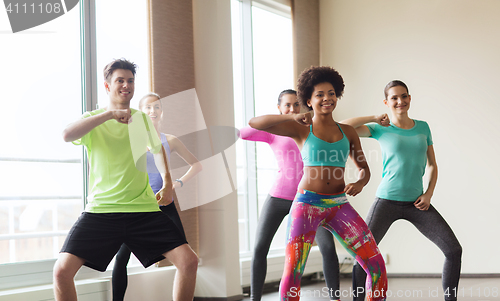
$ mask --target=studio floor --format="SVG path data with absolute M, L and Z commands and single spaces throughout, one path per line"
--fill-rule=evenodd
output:
M 414 301 L 425 301 L 444 300 L 444 297 L 440 278 L 389 278 L 388 289 L 388 300 Z M 458 300 L 463 301 L 500 301 L 500 278 L 462 278 L 459 285 Z M 328 289 L 323 281 L 312 281 L 302 287 L 301 296 L 301 301 L 307 301 L 330 300 Z M 342 294 L 341 299 L 346 301 L 352 299 L 352 287 L 350 278 L 341 278 L 340 289 Z M 262 301 L 275 301 L 280 299 L 278 291 L 270 292 L 264 294 Z M 250 301 L 248 295 L 243 301 Z

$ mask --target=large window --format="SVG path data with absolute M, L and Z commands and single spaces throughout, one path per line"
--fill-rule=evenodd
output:
M 83 147 L 64 142 L 61 133 L 66 126 L 80 117 L 83 111 L 95 109 L 98 105 L 106 106 L 108 98 L 104 89 L 102 71 L 104 66 L 114 58 L 124 57 L 138 64 L 135 96 L 130 106 L 136 109 L 139 98 L 149 90 L 149 65 L 147 1 L 131 1 L 112 0 L 101 1 L 80 1 L 79 5 L 54 20 L 28 30 L 12 34 L 7 16 L 0 15 L 0 36 L 2 61 L 0 99 L 4 111 L 0 120 L 0 262 L 2 270 L 0 289 L 52 282 L 51 273 L 53 262 L 57 257 L 68 231 L 84 208 L 86 172 Z M 23 277 L 28 273 L 35 275 L 31 277 Z M 80 272 L 79 277 L 86 273 Z
M 2 46 L 2 62 L 0 98 L 4 115 L 0 119 L 0 140 L 2 144 L 0 151 L 0 264 L 56 258 L 64 239 L 65 235 L 83 208 L 82 195 L 83 190 L 81 161 L 82 153 L 81 149 L 63 141 L 61 133 L 65 126 L 81 115 L 82 99 L 80 45 L 80 20 L 78 6 L 57 19 L 27 31 L 14 34 L 2 34 L 0 38 Z M 9 27 L 0 30 L 10 31 Z
M 97 63 L 97 74 L 98 106 L 101 107 L 107 106 L 108 98 L 103 84 L 104 80 L 102 71 L 105 65 L 114 59 L 118 59 L 123 57 L 133 62 L 138 66 L 137 70 L 135 86 L 135 92 L 131 102 L 131 107 L 137 109 L 140 98 L 150 91 L 149 66 L 148 31 L 148 20 L 147 1 L 125 0 L 107 0 L 105 1 L 96 1 L 96 41 Z
M 246 1 L 241 2 L 233 0 L 232 5 L 233 41 L 233 60 L 235 79 L 235 127 L 240 128 L 246 126 L 250 117 L 266 114 L 278 114 L 277 105 L 277 97 L 282 90 L 294 88 L 293 75 L 292 25 L 289 12 L 276 12 L 262 5 L 250 7 Z M 267 144 L 238 140 L 237 145 L 239 218 L 240 236 L 240 252 L 245 253 L 251 252 L 255 238 L 254 233 L 260 211 L 276 176 L 277 166 L 273 152 Z M 286 222 L 283 222 L 272 243 L 271 249 L 282 250 L 285 245 Z

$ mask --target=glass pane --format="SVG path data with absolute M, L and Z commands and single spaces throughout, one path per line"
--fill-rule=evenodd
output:
M 270 12 L 257 7 L 252 7 L 253 56 L 254 60 L 255 113 L 256 116 L 267 114 L 278 114 L 277 105 L 277 99 L 279 94 L 282 90 L 294 88 L 293 77 L 293 57 L 292 26 L 291 19 Z
M 81 160 L 82 148 L 63 141 L 61 134 L 66 125 L 78 119 L 81 114 L 80 19 L 78 8 L 74 8 L 62 16 L 40 26 L 13 35 L 2 31 L 1 42 L 2 64 L 0 98 L 4 112 L 0 122 L 0 140 L 2 144 L 0 151 L 0 264 L 56 258 L 65 235 L 82 210 L 82 175 Z
M 106 65 L 114 59 L 125 58 L 138 66 L 136 75 L 135 92 L 131 102 L 131 108 L 138 109 L 138 103 L 141 97 L 150 91 L 149 66 L 148 27 L 148 6 L 146 0 L 108 0 L 104 1 L 96 1 L 96 37 L 97 59 L 97 69 L 98 107 L 106 107 L 108 103 L 108 98 L 104 86 L 104 79 L 102 71 Z
M 277 103 L 279 94 L 282 90 L 294 88 L 293 79 L 293 60 L 292 25 L 291 19 L 270 12 L 257 7 L 252 7 L 253 54 L 254 62 L 255 115 L 278 114 Z M 277 172 L 277 164 L 274 154 L 268 145 L 261 143 L 257 143 L 257 168 L 259 213 L 275 179 Z M 285 248 L 286 218 L 275 236 L 270 248 Z

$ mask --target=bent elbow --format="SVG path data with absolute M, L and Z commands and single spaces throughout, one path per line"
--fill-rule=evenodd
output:
M 368 183 L 371 177 L 371 173 L 369 167 L 367 166 L 363 168 L 362 174 L 362 178 L 367 181 L 365 182 Z
M 248 125 L 252 128 L 256 129 L 260 129 L 259 126 L 259 124 L 255 117 L 254 117 L 250 119 L 248 123 Z
M 435 164 L 430 165 L 430 167 L 435 175 L 437 176 L 438 172 L 438 168 L 437 164 L 433 163 Z
M 65 142 L 71 142 L 75 139 L 72 139 L 71 134 L 70 136 L 70 132 L 69 134 L 66 128 L 62 133 L 62 137 Z

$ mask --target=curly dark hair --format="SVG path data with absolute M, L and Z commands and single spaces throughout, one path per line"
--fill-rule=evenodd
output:
M 342 97 L 345 85 L 342 77 L 336 70 L 331 67 L 327 66 L 311 66 L 310 68 L 306 69 L 300 74 L 297 85 L 297 96 L 302 106 L 310 110 L 313 109 L 307 106 L 307 100 L 311 99 L 312 94 L 314 90 L 314 86 L 321 83 L 327 82 L 331 84 L 334 88 L 336 96 L 338 99 Z

